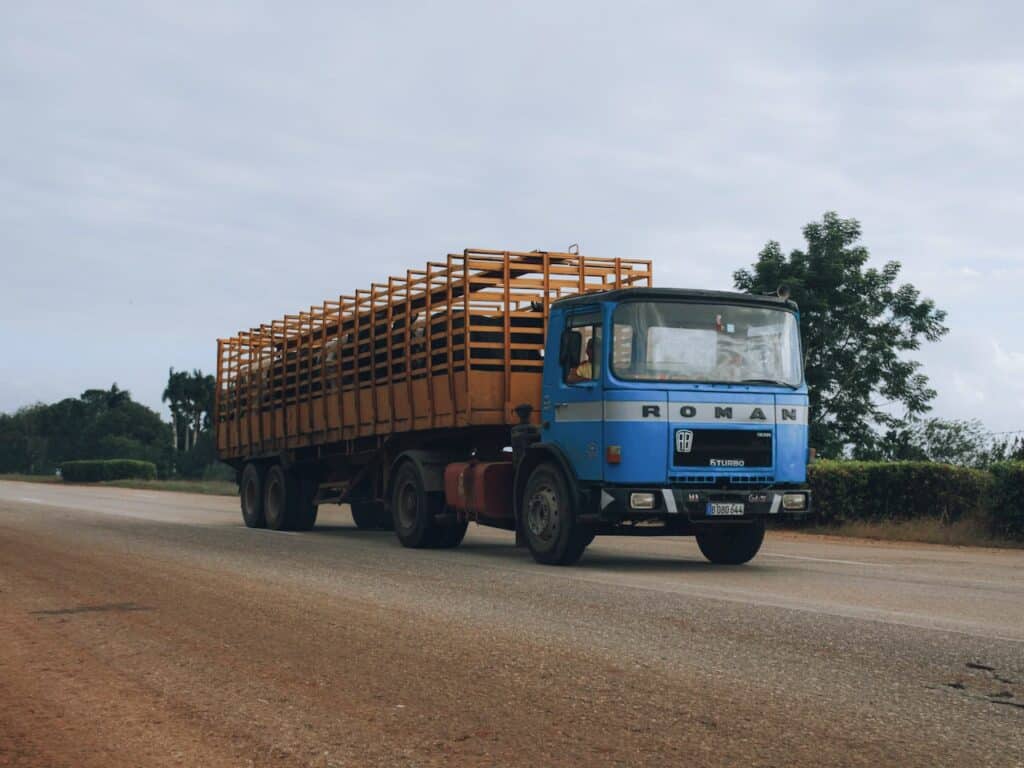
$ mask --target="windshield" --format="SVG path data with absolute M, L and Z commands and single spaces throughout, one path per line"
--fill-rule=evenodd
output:
M 612 371 L 620 380 L 655 380 L 727 383 L 774 384 L 796 387 L 802 382 L 798 325 L 794 313 L 781 309 L 761 307 L 667 301 L 643 302 L 625 302 L 614 309 Z

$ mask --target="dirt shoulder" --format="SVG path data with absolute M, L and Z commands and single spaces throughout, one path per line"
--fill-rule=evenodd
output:
M 237 496 L 238 492 L 236 484 L 228 481 L 210 480 L 128 480 L 103 481 L 94 483 L 69 483 L 56 476 L 42 475 L 0 474 L 0 481 L 37 483 L 70 487 L 109 487 L 142 490 L 164 491 L 208 495 Z
M 567 644 L 544 632 L 512 632 L 482 620 L 458 621 L 318 588 L 314 580 L 279 582 L 229 568 L 212 557 L 204 567 L 141 551 L 137 546 L 84 546 L 75 536 L 43 536 L 14 526 L 0 527 L 0 631 L 6 650 L 0 657 L 0 766 L 239 766 L 748 765 L 935 765 L 934 744 L 916 738 L 912 724 L 854 720 L 864 714 L 838 704 L 828 711 L 800 697 L 768 698 L 757 678 L 745 690 L 712 675 L 683 676 L 622 653 L 609 657 L 587 643 Z M 382 570 L 382 585 L 406 577 Z M 686 614 L 676 619 L 690 631 Z M 985 755 L 967 744 L 967 754 Z

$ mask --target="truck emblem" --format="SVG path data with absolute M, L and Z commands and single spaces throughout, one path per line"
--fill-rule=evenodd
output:
M 675 436 L 676 452 L 681 453 L 691 453 L 693 446 L 694 432 L 690 430 L 677 430 Z

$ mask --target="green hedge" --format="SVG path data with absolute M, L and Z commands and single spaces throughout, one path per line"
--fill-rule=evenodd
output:
M 993 535 L 1024 540 L 1024 462 L 1004 462 L 993 465 L 990 470 L 992 477 L 992 488 L 989 509 L 989 519 Z
M 994 537 L 1024 540 L 1024 462 L 1008 462 L 997 464 L 986 471 L 930 462 L 891 462 L 819 461 L 808 467 L 808 483 L 813 493 L 815 515 L 806 523 L 813 524 L 838 525 L 848 521 L 907 520 L 917 518 L 931 518 L 950 524 L 968 516 L 985 523 Z
M 64 480 L 72 482 L 96 482 L 109 480 L 132 479 L 138 479 L 151 480 L 156 478 L 156 467 L 154 463 L 146 461 L 119 459 L 109 460 L 81 460 L 64 462 L 61 467 L 61 474 Z
M 808 481 L 813 493 L 813 502 L 819 523 L 834 524 L 857 520 L 869 521 L 900 520 L 925 517 L 938 519 L 948 523 L 955 522 L 966 515 L 983 513 L 990 492 L 991 476 L 984 471 L 930 462 L 888 462 L 822 461 L 809 466 Z

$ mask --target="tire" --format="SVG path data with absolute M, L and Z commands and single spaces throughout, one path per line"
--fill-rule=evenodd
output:
M 468 521 L 460 521 L 460 522 L 442 527 L 437 528 L 433 545 L 437 548 L 453 548 L 458 546 L 463 540 L 466 534 L 468 527 Z
M 264 513 L 264 499 L 263 486 L 264 478 L 259 466 L 253 463 L 247 463 L 241 476 L 239 492 L 242 517 L 247 528 L 264 528 L 266 524 Z
M 537 563 L 553 565 L 570 565 L 576 563 L 594 537 L 593 529 L 577 523 L 568 484 L 561 470 L 555 464 L 543 463 L 533 469 L 527 481 L 522 502 L 523 518 L 522 526 L 527 545 Z
M 264 514 L 267 527 L 273 530 L 287 530 L 292 526 L 295 512 L 299 504 L 299 484 L 294 474 L 286 472 L 278 463 L 269 468 L 265 476 L 264 487 Z
M 448 526 L 441 526 L 435 522 L 435 516 L 444 510 L 443 494 L 426 492 L 418 468 L 410 461 L 405 461 L 400 466 L 392 482 L 391 507 L 392 520 L 395 532 L 402 545 L 411 548 L 449 548 L 459 545 L 465 534 L 465 523 L 459 523 Z
M 375 501 L 353 501 L 349 504 L 352 517 L 357 527 L 362 530 L 377 530 L 390 528 L 391 520 L 383 504 Z
M 430 496 L 425 492 L 422 480 L 414 464 L 407 461 L 401 464 L 392 483 L 391 506 L 392 516 L 395 533 L 403 546 L 411 548 L 425 548 L 434 544 L 435 527 L 432 520 L 434 511 Z
M 739 565 L 749 562 L 758 552 L 765 536 L 765 524 L 763 520 L 742 524 L 725 524 L 715 527 L 699 530 L 696 534 L 697 543 L 701 551 L 708 560 L 714 564 Z
M 314 529 L 318 513 L 318 507 L 315 502 L 318 486 L 316 476 L 310 468 L 294 468 L 288 472 L 288 478 L 296 485 L 296 492 L 293 497 L 293 507 L 288 511 L 289 521 L 289 529 L 296 531 L 308 531 Z

